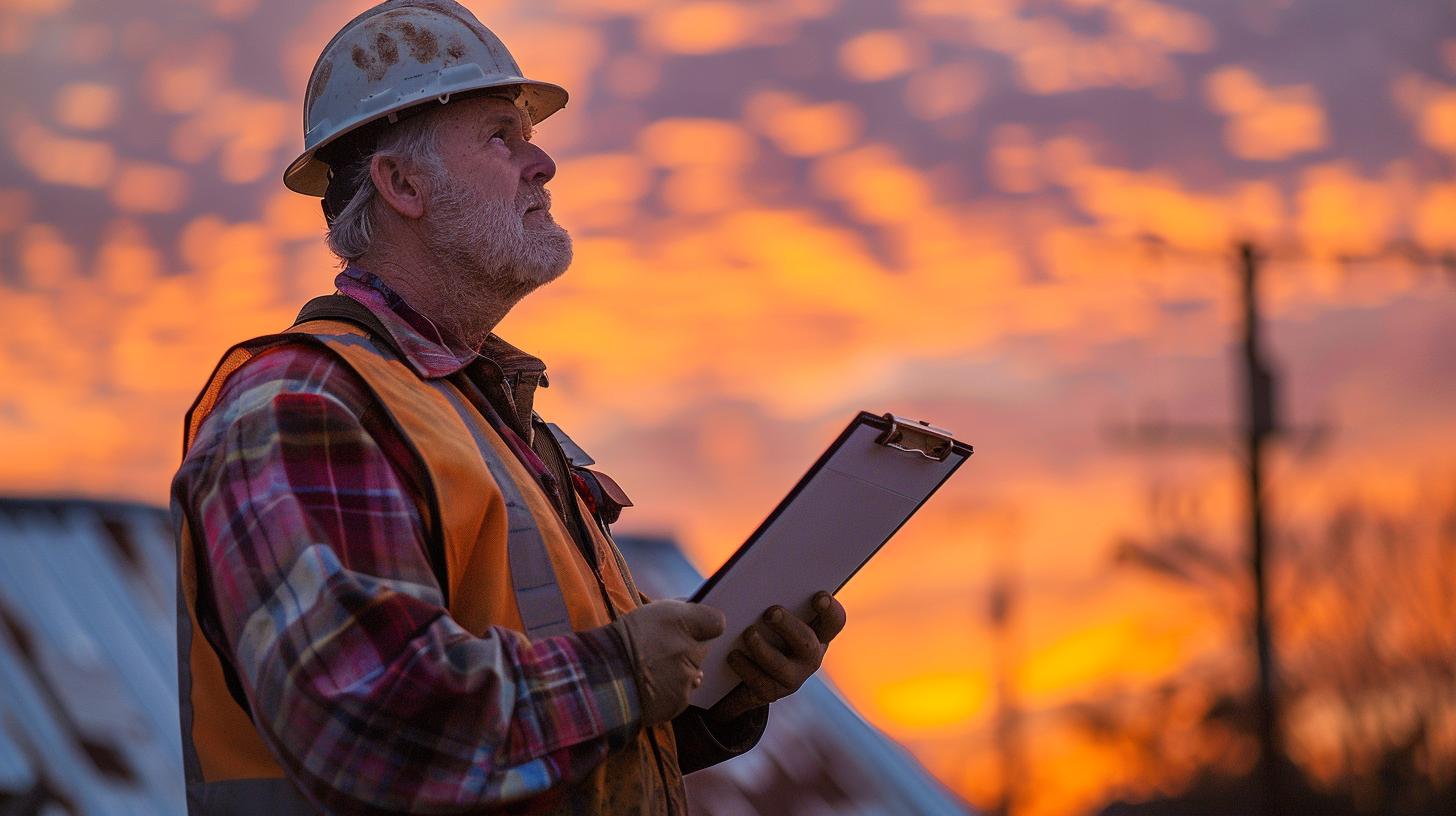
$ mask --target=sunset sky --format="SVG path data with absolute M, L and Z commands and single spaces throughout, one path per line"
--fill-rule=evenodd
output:
M 636 500 L 619 529 L 674 533 L 708 572 L 741 542 L 856 410 L 895 411 L 953 429 L 977 454 L 842 595 L 852 622 L 828 658 L 828 674 L 852 702 L 968 800 L 993 805 L 1002 787 L 993 727 L 1002 675 L 1022 710 L 1023 813 L 1069 814 L 1183 785 L 1193 767 L 1246 767 L 1249 746 L 1196 733 L 1197 689 L 1160 728 L 1187 735 L 1186 754 L 1155 770 L 1062 716 L 1077 705 L 1138 697 L 1181 676 L 1237 685 L 1249 677 L 1236 610 L 1219 599 L 1117 563 L 1119 544 L 1189 527 L 1231 558 L 1242 548 L 1237 461 L 1222 451 L 1151 452 L 1120 445 L 1113 430 L 1149 418 L 1227 426 L 1237 420 L 1235 240 L 1253 240 L 1270 253 L 1261 287 L 1288 422 L 1333 429 L 1317 450 L 1282 449 L 1273 461 L 1275 525 L 1291 538 L 1357 498 L 1399 515 L 1424 504 L 1456 475 L 1456 273 L 1389 250 L 1456 251 L 1456 12 L 1451 0 L 883 0 L 467 2 L 508 44 L 528 75 L 567 86 L 572 100 L 535 138 L 558 161 L 553 212 L 576 238 L 576 261 L 567 276 L 524 301 L 498 333 L 548 362 L 552 385 L 537 407 L 567 429 Z M 232 342 L 285 328 L 306 298 L 330 291 L 335 265 L 323 246 L 319 203 L 283 189 L 281 170 L 301 150 L 301 92 L 321 45 L 368 1 L 0 0 L 0 493 L 118 497 L 162 504 L 180 453 L 181 415 L 221 354 Z M 1290 750 L 1318 773 L 1330 725 L 1294 712 Z M 997 580 L 1015 588 L 1011 633 L 1001 651 L 987 611 Z

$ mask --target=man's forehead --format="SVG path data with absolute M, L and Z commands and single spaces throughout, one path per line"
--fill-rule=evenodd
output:
M 518 103 L 514 97 L 503 93 L 482 96 L 462 101 L 446 108 L 458 106 L 461 115 L 465 121 L 483 126 L 496 123 L 503 120 L 513 124 L 519 123 L 522 128 L 529 133 L 532 125 L 529 115 L 522 104 Z

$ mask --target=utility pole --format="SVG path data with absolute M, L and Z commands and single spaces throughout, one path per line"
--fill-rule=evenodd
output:
M 1254 706 L 1256 710 L 1255 736 L 1259 746 L 1257 773 L 1259 792 L 1258 812 L 1264 816 L 1280 816 L 1282 799 L 1280 767 L 1282 757 L 1277 698 L 1277 674 L 1268 600 L 1267 568 L 1271 536 L 1267 506 L 1265 467 L 1271 443 L 1288 432 L 1279 417 L 1277 374 L 1262 344 L 1262 319 L 1258 294 L 1259 275 L 1264 256 L 1251 242 L 1240 242 L 1232 249 L 1240 295 L 1241 343 L 1236 358 L 1241 372 L 1238 433 L 1245 501 L 1248 569 L 1251 580 L 1252 618 L 1248 625 L 1252 631 L 1255 650 Z M 1155 421 L 1116 430 L 1117 441 L 1137 447 L 1215 448 L 1227 450 L 1230 432 L 1224 427 Z M 1317 428 L 1308 432 L 1313 438 L 1324 432 Z
M 1016 585 L 1013 571 L 1004 557 L 993 579 L 987 609 L 994 637 L 997 708 L 994 727 L 994 736 L 1000 760 L 1001 784 L 1000 801 L 992 812 L 996 816 L 1013 816 L 1019 795 L 1024 767 L 1021 760 L 1019 729 L 1019 708 L 1015 693 L 1016 669 L 1019 663 L 1019 655 L 1015 645 L 1014 622 L 1016 599 Z
M 1233 255 L 1240 287 L 1241 347 L 1237 358 L 1242 376 L 1238 451 L 1243 466 L 1248 564 L 1253 605 L 1251 625 L 1255 650 L 1255 734 L 1260 751 L 1256 777 L 1259 784 L 1259 812 L 1265 816 L 1280 816 L 1284 813 L 1283 760 L 1276 651 L 1270 619 L 1267 573 L 1272 540 L 1266 476 L 1267 458 L 1274 442 L 1293 441 L 1306 450 L 1315 450 L 1328 434 L 1327 425 L 1296 429 L 1285 424 L 1280 414 L 1278 373 L 1263 344 L 1258 280 L 1267 256 L 1250 241 L 1236 243 Z M 1155 421 L 1114 430 L 1119 442 L 1142 447 L 1227 447 L 1228 429 L 1199 425 Z M 1344 266 L 1400 261 L 1416 266 L 1440 268 L 1456 283 L 1456 249 L 1429 250 L 1407 240 L 1390 245 L 1371 255 L 1339 257 Z
M 995 692 L 995 709 L 988 737 L 998 758 L 999 787 L 996 800 L 986 808 L 989 816 L 1012 816 L 1019 811 L 1025 784 L 1026 765 L 1024 761 L 1021 728 L 1021 711 L 1017 692 L 1021 660 L 1018 623 L 1021 586 L 1019 559 L 1022 532 L 1019 514 L 1014 508 L 1004 507 L 981 516 L 989 526 L 986 538 L 998 543 L 993 547 L 988 588 L 983 602 L 976 603 L 976 617 L 984 615 L 990 631 L 990 661 Z
M 1258 273 L 1262 257 L 1252 243 L 1244 242 L 1237 247 L 1242 302 L 1243 436 L 1250 572 L 1252 579 L 1254 640 L 1256 649 L 1256 696 L 1257 736 L 1260 747 L 1259 770 L 1262 813 L 1275 816 L 1281 812 L 1280 768 L 1280 724 L 1275 691 L 1276 671 L 1268 607 L 1268 593 L 1266 571 L 1269 536 L 1264 473 L 1267 444 L 1281 430 L 1276 391 L 1276 375 L 1266 357 L 1261 342 L 1261 318 L 1258 296 Z

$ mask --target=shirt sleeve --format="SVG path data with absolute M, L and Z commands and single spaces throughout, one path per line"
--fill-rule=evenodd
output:
M 765 705 L 745 712 L 736 719 L 725 722 L 713 721 L 706 710 L 692 705 L 672 721 L 681 773 L 688 774 L 709 767 L 745 753 L 757 745 L 767 727 L 769 706 Z
M 233 376 L 177 477 L 177 495 L 202 528 L 199 559 L 212 593 L 216 618 L 259 731 L 294 783 L 327 812 L 468 812 L 526 798 L 580 778 L 637 734 L 641 710 L 625 643 L 609 628 L 529 642 L 521 634 L 495 627 L 478 637 L 466 631 L 443 609 L 443 595 L 427 560 L 420 512 L 381 443 L 403 446 L 399 438 L 379 440 L 360 423 L 368 411 L 361 382 L 322 350 L 292 346 L 257 357 Z

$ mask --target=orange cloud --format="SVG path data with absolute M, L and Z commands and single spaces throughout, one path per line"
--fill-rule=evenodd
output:
M 1456 154 L 1456 89 L 1413 72 L 1409 72 L 1398 77 L 1393 84 L 1394 98 L 1403 110 L 1413 121 L 1418 135 L 1424 144 L 1446 153 Z
M 638 149 L 646 160 L 662 166 L 677 167 L 704 165 L 717 165 L 735 168 L 735 172 L 754 158 L 756 147 L 752 138 L 740 124 L 724 120 L 707 119 L 666 118 L 644 126 L 637 138 Z
M 661 8 L 643 21 L 643 36 L 649 42 L 671 52 L 687 54 L 704 54 L 724 51 L 747 44 L 754 39 L 756 16 L 751 8 L 731 3 L 712 0 L 696 0 L 695 2 L 679 3 Z
M 788 155 L 802 157 L 818 156 L 843 149 L 854 142 L 862 129 L 862 115 L 852 106 L 844 102 L 807 103 L 788 93 L 765 90 L 749 98 L 744 107 L 745 117 L 759 131 L 766 135 L 778 149 Z
M 96 256 L 97 277 L 106 291 L 121 300 L 134 298 L 143 294 L 158 281 L 164 269 L 162 255 L 151 242 L 142 227 L 137 222 L 124 220 L 111 223 L 104 234 Z
M 108 127 L 115 119 L 119 106 L 119 95 L 113 86 L 97 83 L 71 83 L 61 89 L 55 99 L 55 119 L 62 125 L 79 130 L 99 130 Z
M 25 282 L 30 288 L 41 290 L 53 289 L 77 275 L 79 268 L 79 256 L 75 248 L 65 240 L 59 230 L 52 225 L 38 223 L 24 227 L 18 237 L 18 255 Z
M 553 198 L 553 215 L 560 222 L 577 227 L 593 228 L 623 225 L 632 217 L 636 203 L 647 192 L 650 179 L 646 164 L 633 154 L 615 153 L 581 156 L 573 160 L 572 166 L 552 182 Z
M 1003 191 L 1017 193 L 1030 193 L 1042 187 L 1040 155 L 1031 133 L 1026 127 L 1017 125 L 1000 125 L 993 132 L 991 149 L 988 155 L 988 167 L 993 183 Z
M 903 74 L 912 68 L 918 61 L 916 47 L 904 32 L 893 30 L 877 30 L 860 33 L 840 45 L 838 56 L 840 66 L 847 76 L 860 82 L 877 82 Z
M 1395 207 L 1387 187 L 1379 182 L 1365 179 L 1343 162 L 1309 168 L 1304 172 L 1297 200 L 1296 227 L 1304 243 L 1311 251 L 1324 255 L 1344 253 L 1361 254 L 1379 251 L 1389 239 L 1395 213 Z
M 6 11 L 20 15 L 43 16 L 52 15 L 65 10 L 71 6 L 70 0 L 4 0 L 3 6 Z
M 828 157 L 817 162 L 814 169 L 815 186 L 829 196 L 843 202 L 860 221 L 871 224 L 888 224 L 911 221 L 933 208 L 932 193 L 923 176 L 903 163 L 890 146 L 876 144 L 867 146 L 842 154 Z
M 180 208 L 187 200 L 190 180 L 181 171 L 171 166 L 148 162 L 127 161 L 121 164 L 111 185 L 110 192 L 111 201 L 120 211 L 136 213 L 144 212 L 159 213 L 172 212 Z
M 23 115 L 16 115 L 10 124 L 12 150 L 24 167 L 40 182 L 93 189 L 103 187 L 111 178 L 116 166 L 116 152 L 110 142 L 63 137 Z
M 1324 147 L 1328 140 L 1324 111 L 1313 88 L 1307 84 L 1273 88 L 1265 87 L 1252 72 L 1240 67 L 1227 66 L 1209 75 L 1205 81 L 1206 94 L 1214 108 L 1229 118 L 1225 130 L 1225 143 L 1234 155 L 1249 160 L 1277 160 Z
M 228 87 L 227 72 L 230 66 L 233 47 L 232 41 L 220 34 L 213 34 L 162 52 L 148 63 L 143 86 L 152 104 L 161 112 L 179 114 L 194 112 L 204 105 L 219 89 Z
M 1456 246 L 1456 183 L 1432 184 L 1422 196 L 1417 207 L 1413 228 L 1415 238 L 1423 246 L 1450 250 Z

